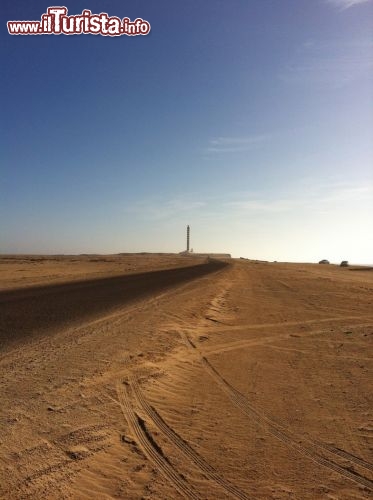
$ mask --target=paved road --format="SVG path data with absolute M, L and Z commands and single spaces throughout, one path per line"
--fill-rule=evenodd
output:
M 66 325 L 70 326 L 75 322 L 90 318 L 94 319 L 127 303 L 212 272 L 227 264 L 217 261 L 211 261 L 207 263 L 187 267 L 97 279 L 71 283 L 42 286 L 0 292 L 0 349 L 35 335 L 39 335 L 48 330 Z

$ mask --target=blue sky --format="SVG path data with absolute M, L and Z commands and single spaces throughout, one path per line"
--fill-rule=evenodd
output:
M 186 225 L 191 224 L 191 245 L 195 251 L 222 251 L 251 258 L 294 261 L 347 260 L 359 263 L 373 263 L 373 107 L 372 103 L 373 51 L 373 0 L 169 0 L 85 1 L 64 2 L 71 16 L 89 8 L 94 14 L 104 11 L 112 16 L 147 19 L 152 28 L 150 35 L 134 37 L 72 36 L 9 36 L 6 27 L 7 20 L 38 20 L 51 4 L 41 1 L 4 1 L 1 10 L 1 140 L 0 253 L 109 253 L 133 251 L 183 251 Z

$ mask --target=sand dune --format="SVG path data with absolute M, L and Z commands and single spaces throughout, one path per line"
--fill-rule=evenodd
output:
M 113 276 L 118 265 L 111 261 L 109 270 L 96 256 L 100 271 L 81 269 L 70 284 L 71 264 L 64 262 L 56 276 L 36 285 L 36 275 L 28 271 L 31 262 L 23 261 L 26 288 L 20 288 L 19 273 L 13 283 L 9 267 L 3 263 L 5 278 L 0 295 L 1 361 L 1 458 L 0 494 L 1 498 L 84 498 L 169 499 L 180 498 L 369 499 L 373 486 L 372 447 L 372 401 L 373 273 L 328 266 L 256 263 L 247 261 L 197 263 L 194 259 L 175 260 L 168 256 L 137 256 L 137 266 L 142 272 Z M 122 273 L 126 256 L 121 259 Z

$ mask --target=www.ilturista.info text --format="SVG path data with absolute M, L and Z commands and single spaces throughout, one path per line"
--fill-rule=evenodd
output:
M 107 13 L 93 14 L 90 10 L 84 9 L 80 15 L 67 16 L 68 10 L 65 6 L 59 7 L 49 7 L 46 13 L 41 16 L 41 21 L 8 21 L 7 24 L 9 34 L 16 35 L 28 35 L 61 34 L 69 35 L 80 34 L 91 34 L 109 36 L 120 36 L 125 35 L 129 36 L 146 35 L 150 32 L 151 28 L 150 23 L 145 20 L 138 18 L 131 22 L 129 18 L 125 17 L 121 19 L 115 16 L 111 17 Z

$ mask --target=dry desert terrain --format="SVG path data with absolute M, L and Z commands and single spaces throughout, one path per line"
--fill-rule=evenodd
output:
M 176 255 L 125 254 L 114 256 L 4 256 L 0 258 L 0 497 L 6 499 L 234 499 L 370 499 L 373 486 L 372 443 L 373 432 L 372 381 L 373 309 L 373 270 L 318 265 L 270 263 L 231 259 L 226 261 Z

